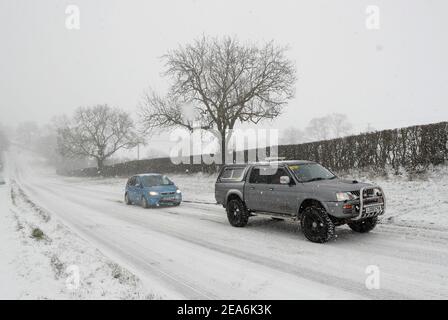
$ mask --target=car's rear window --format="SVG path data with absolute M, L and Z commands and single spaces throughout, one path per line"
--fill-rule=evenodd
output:
M 243 167 L 226 167 L 222 172 L 219 178 L 219 181 L 223 182 L 227 182 L 242 181 L 244 173 L 245 168 Z

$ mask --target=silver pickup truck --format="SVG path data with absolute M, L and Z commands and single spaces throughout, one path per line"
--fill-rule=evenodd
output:
M 215 197 L 218 204 L 222 204 L 226 209 L 229 222 L 232 226 L 241 227 L 246 225 L 250 216 L 257 215 L 266 215 L 276 219 L 290 218 L 300 220 L 302 231 L 307 239 L 313 242 L 323 243 L 328 241 L 335 235 L 335 226 L 346 224 L 354 231 L 362 233 L 368 232 L 376 226 L 379 215 L 384 214 L 386 201 L 383 190 L 378 186 L 351 180 L 342 180 L 320 164 L 314 162 L 301 160 L 281 161 L 237 165 L 239 164 L 226 165 L 221 168 L 215 187 Z

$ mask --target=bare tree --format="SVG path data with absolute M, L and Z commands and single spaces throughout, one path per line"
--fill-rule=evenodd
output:
M 363 132 L 367 133 L 371 133 L 377 131 L 375 128 L 375 127 L 372 126 L 371 123 L 367 123 L 366 127 Z
M 298 128 L 293 127 L 289 127 L 289 128 L 284 129 L 280 139 L 280 144 L 284 145 L 293 144 L 299 144 L 304 143 L 307 141 L 307 137 L 304 131 Z
M 134 124 L 128 113 L 115 108 L 111 108 L 106 105 L 98 105 L 93 107 L 82 107 L 77 109 L 72 119 L 68 119 L 64 117 L 58 120 L 58 151 L 64 156 L 77 158 L 82 157 L 94 158 L 97 162 L 98 170 L 103 171 L 104 161 L 120 149 L 129 149 L 134 147 L 141 141 L 135 132 L 134 128 Z
M 0 172 L 2 171 L 3 167 L 3 152 L 7 150 L 9 146 L 10 143 L 8 137 L 6 133 L 6 131 L 0 123 Z
M 163 58 L 166 68 L 164 75 L 172 80 L 167 95 L 163 97 L 151 90 L 145 93 L 141 109 L 141 119 L 146 130 L 169 128 L 184 128 L 191 131 L 195 129 L 209 130 L 219 140 L 223 164 L 225 160 L 226 147 L 231 137 L 231 131 L 237 123 L 250 122 L 257 124 L 264 119 L 272 119 L 278 116 L 289 99 L 293 97 L 296 78 L 296 70 L 294 64 L 285 57 L 286 48 L 278 47 L 271 41 L 261 46 L 251 44 L 241 44 L 237 39 L 229 37 L 219 38 L 204 37 L 190 44 L 168 52 Z
M 0 124 L 0 157 L 2 153 L 2 152 L 7 150 L 9 146 L 9 139 L 6 132 L 5 128 Z M 0 160 L 1 162 L 1 158 Z
M 32 121 L 28 121 L 26 122 L 22 122 L 17 125 L 16 132 L 16 138 L 17 142 L 28 148 L 32 146 L 36 139 L 38 139 L 40 135 L 40 129 L 37 123 Z
M 353 126 L 349 120 L 347 116 L 347 115 L 339 113 L 332 113 L 326 117 L 331 134 L 331 138 L 338 138 L 343 137 L 349 135 L 352 131 Z
M 311 119 L 305 130 L 306 133 L 309 138 L 309 140 L 314 141 L 326 140 L 330 139 L 337 138 L 349 135 L 352 131 L 352 125 L 348 118 L 345 114 L 335 113 L 320 117 Z
M 305 127 L 305 131 L 310 140 L 313 141 L 327 140 L 330 136 L 330 132 L 327 121 L 326 122 L 326 117 L 321 117 L 317 118 L 314 118 L 310 120 L 306 128 Z

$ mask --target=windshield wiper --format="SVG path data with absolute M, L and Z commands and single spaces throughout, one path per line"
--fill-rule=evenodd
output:
M 325 178 L 319 177 L 315 177 L 317 178 L 313 178 L 305 181 L 305 182 L 309 182 L 316 181 L 325 180 Z
M 336 176 L 334 176 L 329 178 L 319 177 L 314 178 L 304 181 L 305 182 L 319 181 L 324 180 L 331 180 L 336 178 Z

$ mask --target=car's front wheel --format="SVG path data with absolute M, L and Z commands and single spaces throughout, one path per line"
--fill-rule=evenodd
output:
M 141 206 L 146 209 L 147 208 L 149 207 L 146 197 L 142 197 L 141 202 Z
M 231 199 L 227 204 L 227 216 L 230 224 L 235 227 L 244 227 L 248 222 L 249 214 L 243 202 L 239 199 Z
M 306 238 L 310 241 L 318 243 L 323 243 L 328 241 L 334 237 L 335 231 L 335 225 L 331 220 L 327 213 L 323 208 L 316 206 L 312 206 L 307 208 L 306 208 L 302 214 L 301 221 L 301 228 Z
M 355 221 L 348 223 L 348 226 L 354 231 L 360 233 L 366 233 L 374 229 L 378 221 L 378 217 L 371 217 L 359 221 Z
M 125 202 L 127 205 L 131 205 L 132 204 L 129 198 L 129 196 L 127 192 L 125 195 Z

